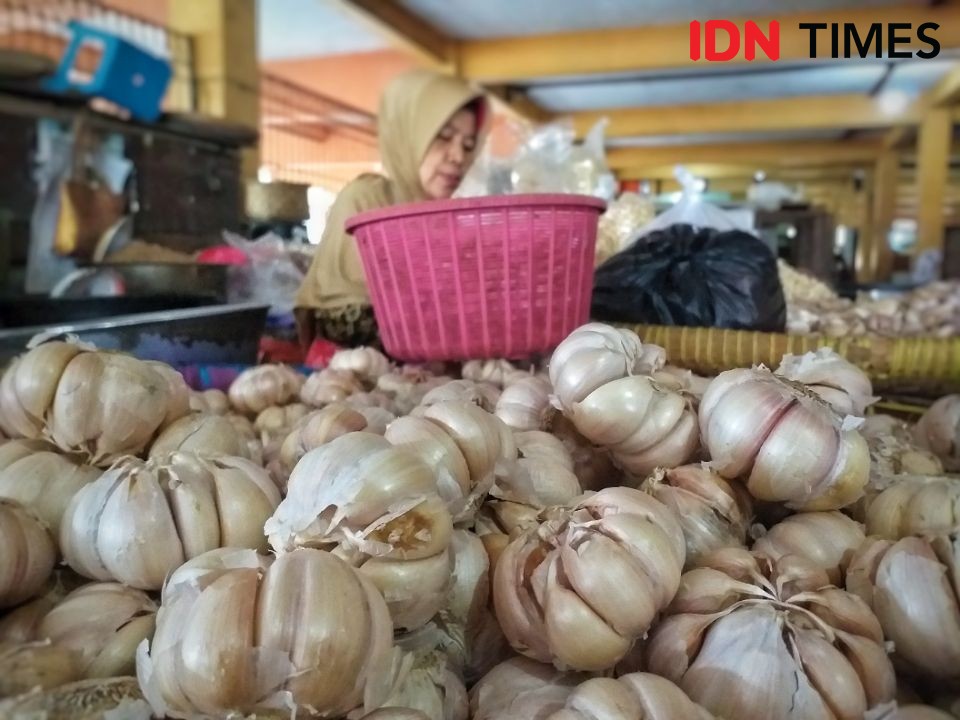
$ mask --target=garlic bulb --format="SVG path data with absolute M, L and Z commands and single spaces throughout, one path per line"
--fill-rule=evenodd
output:
M 437 480 L 430 467 L 411 451 L 393 446 L 381 436 L 363 432 L 347 433 L 304 455 L 290 476 L 287 495 L 264 527 L 274 551 L 283 552 L 302 546 L 328 548 L 361 569 L 385 596 L 396 625 L 410 629 L 426 621 L 442 607 L 450 580 L 451 560 L 448 550 L 453 521 L 443 501 L 437 494 Z
M 675 467 L 689 460 L 699 446 L 696 417 L 682 395 L 660 387 L 649 377 L 637 373 L 654 371 L 663 365 L 665 355 L 662 347 L 643 345 L 635 333 L 592 323 L 575 331 L 558 346 L 550 361 L 550 375 L 558 406 L 587 440 L 609 450 L 614 461 L 627 472 L 644 476 L 659 466 Z
M 81 680 L 42 691 L 31 692 L 0 702 L 0 717 L 21 719 L 66 720 L 150 720 L 152 714 L 139 689 L 136 677 L 117 677 L 106 679 Z
M 669 365 L 667 365 L 651 374 L 661 387 L 683 393 L 699 402 L 713 378 L 699 376 L 688 370 Z
M 44 524 L 32 511 L 12 501 L 0 499 L 0 608 L 11 607 L 40 593 L 51 574 L 57 558 L 57 549 Z
M 499 557 L 494 578 L 495 613 L 508 640 L 516 651 L 540 661 L 581 670 L 597 671 L 612 668 L 649 629 L 658 612 L 668 605 L 678 587 L 685 554 L 683 532 L 674 512 L 647 494 L 628 488 L 609 488 L 587 497 L 561 519 L 548 522 L 512 541 Z
M 437 491 L 457 522 L 471 520 L 494 482 L 497 463 L 505 454 L 516 456 L 515 446 L 509 432 L 497 417 L 468 401 L 447 401 L 423 408 L 421 417 L 410 416 L 399 418 L 388 426 L 384 436 L 389 442 L 414 454 L 430 467 L 435 474 Z
M 866 525 L 868 534 L 891 540 L 895 540 L 912 535 L 924 536 L 947 535 L 960 531 L 960 478 L 900 476 L 897 481 L 876 496 L 866 509 Z
M 488 383 L 503 389 L 515 383 L 532 377 L 531 373 L 518 368 L 508 361 L 503 359 L 490 359 L 486 360 L 470 360 L 463 363 L 461 374 L 463 379 L 481 383 Z
M 298 549 L 273 559 L 249 552 L 233 554 L 226 568 L 216 562 L 204 572 L 204 561 L 194 563 L 195 572 L 164 593 L 153 641 L 138 648 L 137 673 L 141 687 L 157 715 L 178 718 L 247 714 L 273 708 L 315 713 L 318 717 L 339 717 L 361 707 L 368 711 L 382 706 L 391 689 L 389 682 L 397 654 L 392 645 L 392 627 L 385 603 L 371 583 L 334 555 L 315 549 Z
M 362 414 L 351 409 L 341 403 L 333 403 L 322 409 L 312 412 L 297 422 L 282 443 L 279 455 L 279 463 L 284 476 L 288 477 L 298 462 L 307 452 L 323 445 L 344 434 L 366 429 L 366 421 Z
M 547 433 L 539 431 L 515 433 L 514 437 L 520 457 L 499 477 L 490 494 L 497 498 L 538 508 L 570 503 L 583 492 L 573 469 L 573 461 L 562 442 Z
M 262 464 L 264 451 L 263 443 L 256 432 L 251 421 L 245 416 L 231 412 L 224 416 L 231 424 L 236 432 L 242 438 L 246 451 L 239 456 L 244 457 L 248 457 L 254 462 L 258 464 Z
M 231 408 L 229 399 L 224 391 L 217 389 L 209 389 L 201 391 L 192 391 L 189 398 L 190 410 L 193 412 L 221 415 L 225 415 L 230 412 Z
M 842 587 L 847 567 L 853 555 L 865 539 L 863 527 L 838 511 L 802 513 L 790 516 L 774 526 L 755 542 L 752 549 L 776 561 L 787 554 L 801 557 L 826 573 L 831 584 Z
M 894 643 L 894 659 L 914 672 L 936 679 L 960 679 L 960 602 L 957 595 L 956 552 L 952 540 L 942 537 L 927 539 L 909 537 L 894 541 L 869 537 L 853 557 L 847 572 L 846 587 L 873 608 L 887 638 Z
M 18 440 L 9 442 L 0 447 L 0 498 L 12 500 L 31 509 L 56 536 L 64 512 L 71 499 L 79 490 L 95 480 L 102 472 L 97 469 L 77 462 L 54 451 L 53 447 L 37 441 Z
M 434 376 L 420 367 L 407 365 L 396 372 L 390 372 L 378 377 L 375 389 L 388 395 L 392 401 L 392 410 L 399 415 L 405 415 L 412 411 L 429 391 L 452 380 L 452 378 L 445 376 Z
M 262 365 L 245 370 L 234 380 L 229 389 L 228 396 L 234 410 L 241 414 L 254 416 L 271 406 L 288 404 L 297 397 L 304 383 L 304 377 L 286 365 Z
M 547 720 L 551 714 L 562 709 L 568 697 L 575 687 L 589 677 L 583 673 L 563 673 L 550 665 L 539 663 L 524 657 L 515 657 L 498 665 L 485 675 L 469 692 L 472 720 Z
M 308 405 L 319 408 L 332 403 L 344 401 L 347 397 L 354 393 L 364 392 L 364 388 L 359 379 L 352 372 L 344 370 L 336 370 L 328 368 L 314 373 L 309 376 L 300 391 L 300 401 Z
M 110 677 L 133 674 L 136 648 L 143 640 L 153 635 L 157 606 L 145 593 L 116 583 L 91 583 L 72 592 L 57 604 L 42 620 L 38 629 L 38 636 L 76 652 L 81 677 Z
M 117 580 L 138 589 L 159 590 L 167 574 L 191 558 L 214 548 L 229 546 L 266 549 L 262 526 L 280 502 L 279 492 L 263 469 L 244 458 L 224 456 L 209 459 L 186 453 L 177 453 L 143 462 L 129 457 L 76 494 L 64 514 L 59 537 L 65 560 L 78 573 L 97 580 Z
M 860 429 L 861 434 L 867 442 L 871 457 L 871 479 L 877 477 L 903 474 L 910 475 L 939 475 L 943 473 L 942 463 L 931 451 L 922 449 L 916 444 L 906 423 L 888 415 L 875 414 L 867 417 Z
M 295 425 L 299 421 L 311 412 L 311 408 L 301 403 L 294 403 L 283 406 L 274 406 L 267 408 L 258 414 L 254 422 L 254 428 L 260 436 L 263 442 L 266 443 L 279 437 L 285 437 Z
M 191 391 L 181 373 L 166 363 L 155 361 L 146 361 L 146 364 L 160 374 L 167 381 L 169 396 L 167 414 L 161 426 L 165 426 L 190 412 L 190 405 Z
M 775 561 L 739 548 L 724 548 L 703 559 L 701 566 L 684 574 L 680 587 L 666 614 L 652 632 L 645 647 L 647 669 L 678 684 L 691 699 L 719 717 L 776 720 L 852 720 L 863 717 L 868 709 L 893 699 L 896 679 L 885 649 L 880 624 L 865 603 L 853 595 L 829 585 L 826 573 L 791 555 Z
M 32 599 L 4 612 L 0 618 L 0 644 L 21 644 L 39 640 L 38 628 L 42 620 L 50 610 L 70 592 L 89 582 L 67 568 L 55 569 L 41 593 Z
M 362 381 L 373 384 L 390 369 L 390 361 L 385 355 L 375 348 L 367 347 L 360 347 L 349 349 L 340 349 L 330 358 L 329 369 L 337 371 L 344 371 L 351 372 Z
M 584 490 L 593 491 L 622 484 L 624 473 L 615 467 L 606 451 L 593 445 L 581 435 L 569 420 L 561 415 L 555 415 L 549 422 L 549 432 L 560 440 L 570 454 L 574 464 L 573 470 Z
M 683 691 L 667 679 L 652 674 L 638 672 L 624 675 L 617 678 L 591 678 L 575 688 L 566 701 L 564 708 L 549 716 L 547 720 L 593 720 L 597 718 L 627 718 L 641 720 L 713 720 L 714 716 L 688 698 Z
M 865 372 L 838 354 L 832 348 L 822 348 L 815 352 L 809 352 L 801 356 L 785 355 L 775 373 L 789 380 L 801 383 L 833 407 L 841 416 L 852 415 L 862 417 L 865 413 L 867 407 L 878 400 L 872 394 L 872 384 Z
M 442 653 L 424 648 L 411 652 L 409 659 L 409 667 L 398 680 L 390 694 L 384 702 L 386 706 L 409 708 L 420 711 L 430 720 L 468 720 L 468 702 L 467 693 L 462 680 L 447 666 L 446 658 Z
M 350 394 L 343 402 L 353 409 L 359 410 L 363 408 L 381 408 L 393 412 L 393 402 L 391 398 L 387 393 L 380 390 L 375 389 L 368 392 L 367 391 Z
M 397 419 L 396 415 L 390 411 L 379 407 L 359 407 L 355 410 L 366 419 L 366 427 L 363 429 L 369 432 L 381 435 L 385 434 L 387 428 L 393 421 Z
M 530 431 L 544 429 L 551 410 L 550 399 L 552 389 L 548 380 L 539 376 L 528 376 L 507 386 L 501 394 L 496 404 L 495 413 L 504 423 L 515 430 Z
M 924 414 L 917 423 L 913 431 L 914 437 L 920 447 L 931 451 L 941 460 L 948 471 L 960 471 L 960 395 L 948 395 L 937 400 Z
M 431 406 L 439 403 L 452 402 L 466 402 L 473 403 L 489 413 L 493 413 L 502 392 L 496 386 L 489 383 L 462 379 L 448 381 L 429 390 L 422 398 L 420 402 L 420 406 Z
M 733 370 L 722 373 L 711 383 L 700 405 L 699 414 L 701 434 L 713 468 L 726 478 L 746 477 L 747 487 L 752 496 L 760 500 L 786 502 L 789 507 L 808 511 L 839 509 L 856 501 L 863 493 L 869 474 L 869 453 L 865 440 L 851 427 L 856 421 L 843 420 L 822 400 L 803 386 L 777 377 L 763 368 Z
M 706 466 L 698 465 L 689 465 L 667 470 L 658 470 L 642 484 L 642 489 L 674 511 L 682 527 L 686 546 L 686 568 L 694 567 L 703 555 L 722 547 L 733 546 L 743 547 L 752 514 L 752 504 L 745 490 L 737 484 L 730 484 Z
M 79 679 L 80 673 L 76 656 L 70 649 L 47 642 L 35 642 L 15 645 L 0 645 L 0 698 L 51 688 Z M 0 704 L 0 717 L 8 718 L 19 717 L 3 714 L 3 704 Z
M 148 454 L 149 458 L 161 457 L 177 451 L 193 453 L 206 456 L 227 455 L 254 459 L 255 451 L 246 438 L 239 433 L 235 424 L 227 417 L 218 415 L 190 413 L 171 424 L 161 432 L 151 446 Z
M 62 342 L 50 342 L 37 346 L 16 360 L 0 381 L 0 401 L 7 426 L 4 431 L 15 437 L 38 438 L 45 434 L 63 451 L 81 453 L 95 465 L 108 465 L 120 456 L 142 452 L 162 424 L 172 421 L 179 401 L 171 396 L 171 385 L 168 374 L 147 363 L 119 353 L 91 351 L 78 344 Z

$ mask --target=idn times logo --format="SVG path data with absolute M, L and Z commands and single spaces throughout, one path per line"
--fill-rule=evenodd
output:
M 829 39 L 832 58 L 872 57 L 901 59 L 914 58 L 929 59 L 939 56 L 941 46 L 934 34 L 940 26 L 937 22 L 920 23 L 915 29 L 912 23 L 872 23 L 867 28 L 851 23 L 801 22 L 797 26 L 797 31 L 807 34 L 809 39 L 809 54 L 811 58 L 826 57 L 818 53 L 821 43 Z M 746 61 L 756 60 L 758 50 L 770 60 L 780 60 L 781 24 L 777 21 L 770 22 L 765 32 L 755 21 L 745 21 L 742 32 L 737 24 L 729 20 L 716 19 L 703 22 L 691 21 L 689 31 L 690 59 L 695 61 L 726 62 L 737 58 L 742 50 Z

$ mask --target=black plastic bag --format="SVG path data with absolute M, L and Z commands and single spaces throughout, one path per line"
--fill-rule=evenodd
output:
M 592 304 L 592 318 L 601 321 L 659 325 L 712 327 L 775 332 L 784 332 L 786 310 L 776 259 L 768 247 L 752 234 L 736 230 L 724 231 L 676 224 L 645 236 L 637 243 L 607 260 L 596 270 Z

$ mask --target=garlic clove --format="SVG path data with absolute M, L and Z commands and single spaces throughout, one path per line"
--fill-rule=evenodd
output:
M 11 607 L 40 593 L 51 574 L 57 558 L 56 547 L 43 522 L 29 509 L 8 500 L 0 499 L 0 608 Z
M 381 558 L 372 558 L 360 566 L 359 570 L 380 591 L 387 603 L 395 629 L 417 628 L 425 624 L 444 607 L 452 577 L 452 555 L 445 549 L 435 555 L 412 561 L 399 561 Z

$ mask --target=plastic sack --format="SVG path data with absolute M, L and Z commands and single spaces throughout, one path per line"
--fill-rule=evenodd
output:
M 643 240 L 611 258 L 596 270 L 592 302 L 592 318 L 601 321 L 676 326 L 714 327 L 783 333 L 786 321 L 786 308 L 775 257 L 763 241 L 744 231 L 695 227 L 689 224 L 676 224 L 646 235 Z
M 677 224 L 684 224 L 699 228 L 710 228 L 722 231 L 737 230 L 748 232 L 750 228 L 742 226 L 734 217 L 718 207 L 703 200 L 702 189 L 698 184 L 699 180 L 681 166 L 675 169 L 674 174 L 682 188 L 680 197 L 676 203 L 637 231 L 630 240 L 637 241 L 656 232 Z
M 302 250 L 272 233 L 262 236 L 252 241 L 225 231 L 223 238 L 227 244 L 242 251 L 250 261 L 245 264 L 230 266 L 228 276 L 228 300 L 232 303 L 256 302 L 270 305 L 269 318 L 275 318 L 292 313 L 296 294 L 305 276 L 303 262 L 295 256 Z

